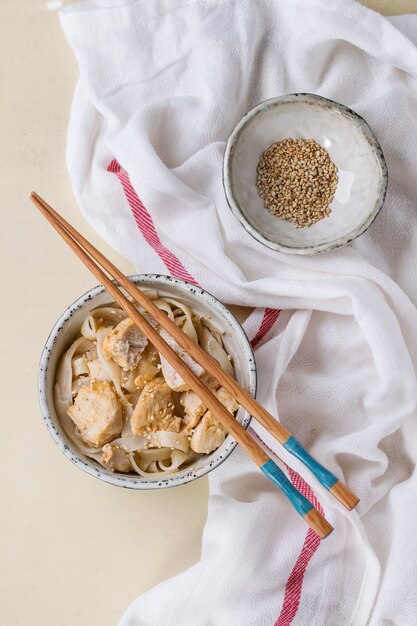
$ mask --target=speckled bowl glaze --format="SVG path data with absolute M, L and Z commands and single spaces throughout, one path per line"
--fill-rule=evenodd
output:
M 195 462 L 192 467 L 171 475 L 158 474 L 148 478 L 136 475 L 110 471 L 77 451 L 67 437 L 59 422 L 54 408 L 53 391 L 56 368 L 62 355 L 79 333 L 82 321 L 89 311 L 110 302 L 111 298 L 102 287 L 98 286 L 92 289 L 75 301 L 61 316 L 50 333 L 41 356 L 39 370 L 39 395 L 41 412 L 46 425 L 54 441 L 63 454 L 79 468 L 100 479 L 117 486 L 135 489 L 151 489 L 171 487 L 186 483 L 201 477 L 217 467 L 229 456 L 237 444 L 229 434 L 219 449 Z M 251 346 L 243 329 L 232 313 L 214 297 L 206 291 L 190 283 L 172 277 L 159 275 L 137 275 L 129 277 L 134 283 L 158 290 L 161 294 L 173 297 L 189 305 L 196 313 L 210 315 L 213 321 L 225 330 L 224 340 L 225 346 L 232 357 L 238 382 L 254 396 L 256 392 L 256 366 Z M 246 429 L 249 425 L 250 415 L 240 407 L 237 414 L 237 419 Z
M 268 247 L 281 252 L 302 255 L 321 253 L 332 250 L 349 243 L 364 232 L 374 220 L 384 203 L 388 179 L 386 163 L 380 146 L 374 134 L 366 122 L 356 113 L 343 105 L 316 95 L 299 93 L 277 97 L 261 103 L 246 114 L 236 126 L 227 143 L 223 162 L 223 180 L 226 197 L 231 210 L 249 233 L 256 239 Z M 269 213 L 258 194 L 256 185 L 257 167 L 262 152 L 273 143 L 287 138 L 300 139 L 313 139 L 325 149 L 337 167 L 339 179 L 335 196 L 330 206 L 332 214 L 308 228 L 297 228 L 291 223 Z

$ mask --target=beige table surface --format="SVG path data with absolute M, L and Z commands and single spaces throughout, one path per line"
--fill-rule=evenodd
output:
M 61 31 L 56 13 L 47 10 L 45 2 L 38 0 L 0 0 L 1 126 L 1 202 L 2 224 L 0 245 L 2 279 L 0 328 L 2 399 L 0 451 L 1 474 L 0 489 L 0 626 L 113 626 L 130 601 L 157 583 L 187 568 L 199 558 L 202 531 L 207 509 L 207 481 L 203 479 L 183 487 L 157 492 L 138 493 L 104 484 L 78 470 L 63 457 L 46 431 L 39 414 L 37 395 L 37 369 L 39 356 L 50 328 L 66 306 L 96 282 L 71 254 L 26 199 L 32 188 L 42 194 L 80 229 L 127 273 L 133 269 L 99 239 L 80 215 L 73 197 L 65 165 L 65 140 L 68 115 L 77 72 L 75 61 Z M 386 13 L 417 12 L 417 0 L 370 0 L 364 4 Z

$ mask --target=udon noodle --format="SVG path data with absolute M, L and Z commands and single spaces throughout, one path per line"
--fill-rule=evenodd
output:
M 177 472 L 220 446 L 227 433 L 213 413 L 206 408 L 201 401 L 120 308 L 110 304 L 90 311 L 82 323 L 79 335 L 62 357 L 57 371 L 54 390 L 55 407 L 60 421 L 67 436 L 78 451 L 110 470 L 126 473 L 132 472 L 144 476 Z M 197 315 L 188 306 L 176 299 L 160 295 L 156 290 L 144 290 L 157 306 L 196 343 L 215 359 L 227 373 L 234 375 L 231 357 L 227 354 L 223 341 L 224 332 L 207 317 Z M 233 397 L 212 378 L 179 346 L 167 332 L 138 307 L 160 334 L 214 393 L 230 413 L 234 414 L 239 407 Z

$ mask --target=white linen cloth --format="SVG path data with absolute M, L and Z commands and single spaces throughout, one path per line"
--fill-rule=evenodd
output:
M 417 623 L 416 575 L 417 521 L 417 409 L 417 174 L 417 15 L 387 19 L 350 0 L 150 0 L 126 1 L 109 0 L 80 3 L 61 11 L 62 26 L 79 62 L 80 76 L 74 99 L 68 139 L 68 164 L 74 190 L 83 212 L 100 234 L 142 272 L 185 271 L 220 299 L 229 303 L 285 310 L 256 348 L 259 380 L 258 398 L 323 463 L 362 497 L 356 511 L 348 514 L 298 463 L 254 423 L 257 434 L 311 484 L 335 532 L 320 544 L 280 493 L 239 450 L 210 476 L 209 514 L 204 533 L 201 561 L 189 570 L 146 593 L 130 606 L 121 620 L 121 626 L 258 626 L 294 624 L 300 626 L 411 626 Z M 256 103 L 276 95 L 301 91 L 317 93 L 348 105 L 364 117 L 376 133 L 387 160 L 390 179 L 386 204 L 373 226 L 352 245 L 321 256 L 302 258 L 279 254 L 262 246 L 248 235 L 228 209 L 222 188 L 221 169 L 225 142 L 239 118 Z M 256 311 L 247 322 L 248 334 L 256 336 L 263 311 Z

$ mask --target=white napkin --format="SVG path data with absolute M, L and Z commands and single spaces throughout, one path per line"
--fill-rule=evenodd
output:
M 196 281 L 225 302 L 260 307 L 247 322 L 247 331 L 255 340 L 259 379 L 259 400 L 287 426 L 321 462 L 345 481 L 362 499 L 356 511 L 348 514 L 303 468 L 254 423 L 253 430 L 294 469 L 289 476 L 302 491 L 313 496 L 303 479 L 309 482 L 335 531 L 321 543 L 278 490 L 270 484 L 240 450 L 210 476 L 210 500 L 201 561 L 191 569 L 149 591 L 131 605 L 120 622 L 121 626 L 284 626 L 413 625 L 417 623 L 416 577 L 417 511 L 416 443 L 417 283 L 417 79 L 417 15 L 387 19 L 349 0 L 138 0 L 92 0 L 61 11 L 62 26 L 81 66 L 68 137 L 68 163 L 75 193 L 85 215 L 101 235 L 142 272 L 171 273 Z M 221 179 L 222 157 L 226 139 L 243 113 L 267 97 L 300 91 L 317 93 L 346 104 L 365 117 L 379 138 L 388 163 L 390 182 L 385 207 L 369 231 L 349 247 L 317 257 L 299 258 L 272 252 L 251 238 L 233 217 L 225 202 Z

